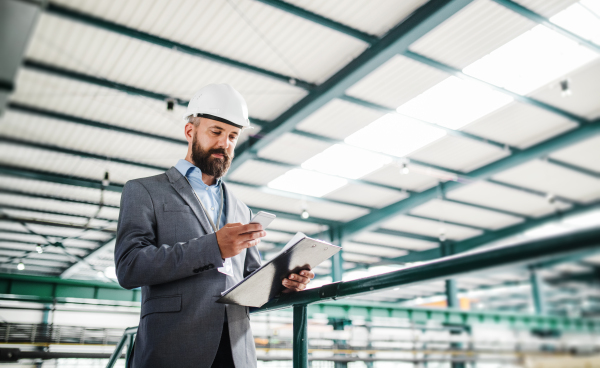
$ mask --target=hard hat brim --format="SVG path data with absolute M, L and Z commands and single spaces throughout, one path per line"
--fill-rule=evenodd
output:
M 196 117 L 201 117 L 217 121 L 228 124 L 240 129 L 248 128 L 252 128 L 250 126 L 246 127 L 236 124 L 229 120 L 216 116 L 209 114 L 198 113 L 192 115 Z

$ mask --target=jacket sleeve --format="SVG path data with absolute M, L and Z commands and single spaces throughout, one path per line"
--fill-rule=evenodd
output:
M 129 181 L 124 188 L 122 194 L 115 249 L 115 261 L 117 277 L 120 285 L 128 290 L 138 287 L 165 283 L 195 275 L 206 270 L 222 266 L 223 262 L 218 244 L 214 233 L 187 241 L 173 244 L 157 244 L 156 235 L 157 227 L 153 201 L 144 185 L 137 181 Z
M 261 258 L 257 246 L 255 246 L 247 249 L 245 261 L 244 266 L 244 277 L 246 277 L 261 266 Z M 250 219 L 252 219 L 253 215 L 250 209 Z

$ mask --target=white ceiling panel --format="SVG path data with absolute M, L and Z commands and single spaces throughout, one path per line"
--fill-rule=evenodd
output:
M 334 99 L 300 122 L 296 127 L 297 129 L 316 134 L 336 139 L 342 140 L 362 128 L 381 117 L 384 113 L 342 100 L 338 99 Z
M 560 196 L 566 198 L 585 203 L 591 202 L 600 199 L 600 179 L 571 170 L 555 165 L 551 163 L 538 160 L 533 160 L 498 174 L 493 177 L 495 180 Z
M 581 142 L 555 152 L 550 155 L 550 157 L 569 164 L 587 169 L 595 172 L 600 173 L 600 160 L 598 159 L 600 156 L 600 135 L 596 135 Z
M 257 185 L 266 185 L 276 178 L 286 173 L 290 168 L 285 166 L 272 164 L 254 160 L 248 160 L 233 172 L 227 175 L 226 180 L 230 180 Z
M 554 114 L 531 105 L 514 102 L 485 116 L 466 126 L 463 130 L 470 133 L 495 141 L 523 149 L 527 148 L 576 127 L 576 123 L 558 115 Z
M 306 91 L 289 84 L 246 71 L 138 40 L 50 15 L 42 14 L 28 48 L 26 55 L 32 59 L 74 71 L 187 100 L 200 88 L 211 83 L 229 83 L 244 96 L 248 104 L 250 116 L 270 121 L 305 95 Z
M 110 175 L 110 181 L 114 183 L 124 183 L 131 179 L 156 175 L 162 173 L 162 171 L 144 168 L 107 161 L 92 159 L 44 150 L 27 148 L 19 145 L 12 144 L 0 143 L 0 163 L 8 165 L 21 167 L 66 175 L 71 175 L 101 181 L 104 177 L 104 173 L 108 171 Z
M 600 118 L 600 105 L 598 102 L 598 95 L 600 95 L 600 64 L 600 59 L 596 61 L 584 66 L 533 92 L 530 96 L 548 104 L 570 112 L 577 115 L 592 119 Z M 572 93 L 570 96 L 562 96 L 559 82 L 566 79 L 569 81 L 569 88 Z
M 282 162 L 299 165 L 308 159 L 330 147 L 333 144 L 297 135 L 290 133 L 286 133 L 258 152 L 258 156 L 260 157 Z
M 143 0 L 132 0 L 122 1 L 116 0 L 104 1 L 100 4 L 68 0 L 60 0 L 59 2 L 108 20 L 226 57 L 294 77 L 318 83 L 323 81 L 363 51 L 367 45 L 361 41 L 278 9 L 255 1 L 241 0 L 227 2 L 176 0 L 158 0 L 150 4 Z M 409 11 L 409 7 L 402 7 L 403 11 Z M 401 16 L 401 11 L 396 10 L 397 16 Z
M 352 240 L 376 245 L 382 245 L 394 247 L 402 249 L 417 251 L 425 250 L 437 247 L 438 243 L 421 240 L 398 236 L 369 232 L 364 232 L 353 237 Z
M 439 221 L 423 219 L 404 215 L 400 215 L 389 220 L 382 224 L 383 228 L 434 237 L 437 238 L 443 233 L 447 239 L 459 241 L 476 236 L 481 235 L 483 231 L 466 227 L 450 224 L 443 223 Z
M 11 102 L 15 102 L 74 116 L 177 139 L 184 139 L 184 128 L 185 122 L 182 118 L 186 110 L 178 105 L 173 112 L 168 112 L 164 102 L 110 89 L 34 71 L 26 68 L 20 68 L 15 84 L 16 88 L 10 98 Z
M 569 204 L 559 201 L 551 203 L 544 197 L 490 182 L 479 181 L 461 187 L 451 191 L 446 194 L 447 198 L 512 212 L 522 215 L 534 217 L 539 217 L 551 214 L 558 210 L 566 210 L 571 207 Z
M 476 0 L 447 20 L 416 42 L 411 45 L 410 50 L 424 55 L 455 67 L 461 69 L 489 53 L 533 27 L 537 24 L 490 0 Z M 524 1 L 524 5 L 548 17 L 569 6 L 575 0 L 551 0 L 543 2 L 536 0 L 534 1 Z
M 289 232 L 301 232 L 307 234 L 307 235 L 319 233 L 327 230 L 328 226 L 298 220 L 298 221 L 278 217 L 269 225 L 268 229 L 279 230 Z
M 311 201 L 309 200 L 304 201 L 297 199 L 288 198 L 262 192 L 255 189 L 243 187 L 233 184 L 228 185 L 234 192 L 236 196 L 250 207 L 254 206 L 262 208 L 285 212 L 300 214 L 305 207 L 311 216 L 318 218 L 322 218 L 337 221 L 348 221 L 367 214 L 369 211 L 365 209 L 341 204 Z
M 518 217 L 504 214 L 484 209 L 456 203 L 449 202 L 438 199 L 434 199 L 424 204 L 413 208 L 410 213 L 416 215 L 426 217 L 433 219 L 445 220 L 457 223 L 488 229 L 495 230 L 522 222 L 525 219 Z
M 381 257 L 386 258 L 393 258 L 402 256 L 407 254 L 408 252 L 404 250 L 372 245 L 362 244 L 351 242 L 344 242 L 342 246 L 343 248 L 343 253 L 347 252 L 363 254 Z
M 374 71 L 359 81 L 346 91 L 348 95 L 359 98 L 394 109 L 447 78 L 447 74 L 420 63 L 414 61 L 403 56 L 397 55 L 392 58 Z
M 294 235 L 274 230 L 268 229 L 266 231 L 267 235 L 263 238 L 265 242 L 276 243 L 287 243 L 293 236 Z
M 373 3 L 368 0 L 354 0 L 350 2 L 342 0 L 333 1 L 307 0 L 287 0 L 285 1 L 341 23 L 370 34 L 381 36 L 409 15 L 420 6 L 428 1 L 422 0 L 410 0 L 399 3 L 394 0 L 381 0 L 377 2 L 377 6 L 373 6 Z
M 178 160 L 185 157 L 187 153 L 187 142 L 181 144 L 171 143 L 129 134 L 124 134 L 108 130 L 80 125 L 23 113 L 9 111 L 4 115 L 0 129 L 0 135 L 7 137 L 81 151 L 99 155 L 104 155 L 167 168 L 176 164 Z
M 12 219 L 12 218 L 21 220 L 28 219 L 66 224 L 80 225 L 84 225 L 88 222 L 89 218 L 75 216 L 51 214 L 24 210 L 2 209 L 2 212 Z M 97 228 L 104 228 L 110 230 L 116 229 L 116 224 L 114 224 L 114 228 L 109 227 L 112 223 L 108 221 L 100 219 L 96 219 L 90 222 L 90 227 Z
M 509 155 L 509 152 L 501 148 L 468 138 L 452 136 L 446 136 L 410 155 L 410 158 L 450 169 L 464 172 L 468 172 L 485 165 L 500 159 Z
M 354 203 L 365 206 L 380 208 L 399 201 L 408 197 L 407 193 L 400 191 L 371 185 L 359 184 L 347 184 L 347 185 L 324 196 L 324 197 L 350 203 Z
M 401 169 L 397 163 L 392 163 L 362 178 L 363 180 L 407 190 L 419 192 L 430 188 L 438 184 L 439 177 L 436 170 L 428 170 L 428 169 L 418 165 L 410 165 L 410 172 L 406 174 L 401 173 Z
M 361 263 L 372 263 L 379 262 L 382 258 L 360 254 L 346 252 L 343 252 L 342 257 L 345 261 Z

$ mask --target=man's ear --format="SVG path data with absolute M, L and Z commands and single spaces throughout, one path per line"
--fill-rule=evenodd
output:
M 194 125 L 191 123 L 189 122 L 185 125 L 184 130 L 184 134 L 186 139 L 190 144 L 193 140 L 194 128 Z

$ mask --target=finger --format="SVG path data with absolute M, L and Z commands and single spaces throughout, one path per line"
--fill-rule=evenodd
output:
M 291 280 L 296 281 L 303 284 L 309 284 L 307 283 L 311 280 L 309 278 L 295 274 L 291 274 L 288 278 Z
M 241 241 L 250 241 L 262 237 L 266 236 L 266 232 L 262 231 L 258 231 L 256 232 L 247 233 L 243 234 L 240 234 L 240 237 Z
M 256 239 L 244 243 L 245 248 L 250 248 L 259 244 L 261 240 L 260 239 Z
M 262 225 L 258 223 L 249 223 L 249 224 L 241 226 L 240 230 L 240 234 L 246 233 L 250 233 L 255 232 L 262 231 L 263 229 Z
M 313 279 L 315 276 L 314 272 L 313 272 L 309 270 L 304 270 L 300 272 L 300 276 L 301 275 L 308 278 L 309 279 Z
M 306 285 L 299 282 L 293 281 L 286 278 L 286 279 L 283 280 L 283 284 L 286 288 L 291 289 L 297 291 L 303 291 L 306 286 Z
M 243 224 L 239 223 L 228 223 L 223 226 L 224 227 L 236 227 L 243 226 Z

